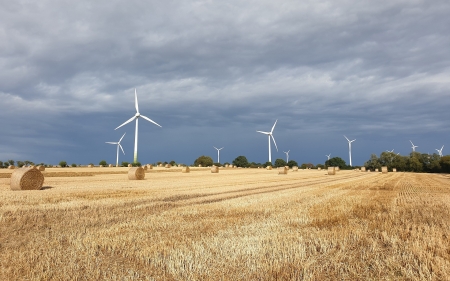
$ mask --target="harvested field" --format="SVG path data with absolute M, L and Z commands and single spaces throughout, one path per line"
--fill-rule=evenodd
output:
M 306 171 L 279 176 L 277 170 L 253 169 L 222 169 L 219 174 L 212 174 L 208 168 L 191 168 L 191 173 L 181 173 L 181 169 L 155 168 L 147 172 L 144 181 L 129 181 L 126 174 L 129 168 L 100 168 L 46 169 L 44 187 L 42 191 L 10 191 L 8 176 L 0 177 L 0 280 L 7 280 L 231 280 L 447 280 L 450 267 L 450 176 L 435 174 L 393 173 L 355 173 L 351 171 L 341 171 L 333 176 L 328 176 L 326 171 Z M 8 175 L 12 171 L 0 170 L 0 175 Z M 62 176 L 46 176 L 54 173 Z

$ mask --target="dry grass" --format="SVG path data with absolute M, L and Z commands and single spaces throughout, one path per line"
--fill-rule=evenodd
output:
M 249 169 L 223 170 L 218 174 L 211 174 L 207 168 L 193 168 L 191 174 L 164 172 L 147 173 L 144 181 L 130 181 L 122 174 L 103 174 L 81 177 L 46 177 L 44 191 L 10 191 L 8 178 L 0 178 L 0 280 L 271 280 L 447 280 L 450 269 L 450 179 L 448 175 L 397 173 L 386 174 L 342 172 L 332 177 L 326 176 L 327 172 L 307 171 L 277 177 L 277 170 Z

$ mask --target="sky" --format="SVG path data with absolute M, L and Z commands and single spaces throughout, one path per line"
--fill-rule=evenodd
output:
M 113 130 L 135 114 L 134 93 L 136 88 L 140 113 L 160 124 L 162 129 L 140 118 L 139 125 L 138 161 L 142 163 L 173 161 L 190 165 L 201 155 L 211 156 L 216 162 L 217 153 L 213 146 L 221 148 L 220 162 L 230 162 L 242 154 L 251 162 L 268 162 L 268 137 L 255 131 L 269 131 L 278 119 L 273 133 L 279 150 L 272 145 L 272 160 L 285 157 L 284 151 L 290 150 L 289 158 L 300 163 L 323 164 L 330 153 L 349 162 L 347 138 L 357 140 L 352 143 L 352 165 L 363 165 L 372 155 L 393 149 L 403 155 L 411 153 L 411 139 L 422 153 L 432 153 L 445 144 L 443 155 L 450 149 L 450 2 L 435 0 L 354 1 L 350 0 L 258 1 L 22 1 L 0 1 L 0 162 L 10 159 L 57 164 L 62 160 L 78 164 L 98 163 L 102 160 L 115 164 L 116 146 L 104 142 L 116 142 L 126 132 L 122 145 L 125 151 L 118 161 L 133 162 L 135 122 Z

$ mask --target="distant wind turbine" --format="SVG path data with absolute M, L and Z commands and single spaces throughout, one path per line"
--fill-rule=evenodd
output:
M 386 150 L 386 152 L 388 152 L 393 153 L 394 151 L 394 149 L 390 150 L 392 151 Z
M 272 138 L 273 141 L 276 147 L 276 148 L 278 152 L 277 146 L 275 140 L 273 136 L 273 131 L 276 125 L 277 121 L 278 120 L 276 120 L 270 132 L 258 131 L 257 132 L 267 135 L 268 135 L 268 146 L 269 162 L 271 162 L 271 144 L 270 139 Z
M 419 146 L 415 146 L 411 140 L 410 141 L 410 142 L 412 145 L 413 152 L 415 152 L 415 148 Z
M 328 159 L 329 160 L 330 160 L 331 152 L 329 155 L 325 155 Z
M 116 167 L 118 167 L 119 155 L 119 146 L 122 151 L 124 155 L 125 155 L 124 151 L 121 145 L 122 144 L 120 144 L 126 133 L 125 132 L 118 142 L 107 142 L 105 143 L 112 144 L 116 144 L 117 146 L 116 164 Z
M 286 154 L 286 163 L 290 162 L 289 161 L 289 154 L 290 150 L 289 150 L 286 152 L 282 151 Z
M 135 120 L 136 120 L 135 133 L 135 137 L 134 156 L 134 163 L 137 163 L 138 161 L 138 151 L 137 153 L 138 145 L 138 120 L 140 117 L 160 127 L 162 127 L 161 126 L 149 118 L 139 113 L 138 101 L 137 97 L 136 88 L 135 91 L 135 105 L 136 113 L 133 117 L 126 121 L 115 129 L 116 130 L 121 127 Z
M 355 139 L 351 141 L 344 135 L 345 138 L 347 139 L 349 147 L 349 154 L 350 166 L 352 166 L 351 150 L 351 143 L 355 141 L 357 139 Z
M 444 144 L 439 151 L 439 149 L 436 149 L 436 151 L 438 151 L 440 157 L 444 156 L 443 155 L 442 153 L 444 146 Z
M 213 146 L 217 151 L 218 154 L 217 163 L 220 163 L 220 150 L 224 148 L 225 147 L 223 147 L 219 149 Z

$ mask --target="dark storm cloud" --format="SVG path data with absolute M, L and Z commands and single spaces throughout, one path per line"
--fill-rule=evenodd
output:
M 446 1 L 391 1 L 384 3 L 373 1 L 188 1 L 119 2 L 101 1 L 68 1 L 50 2 L 2 1 L 0 30 L 0 114 L 2 129 L 0 157 L 32 154 L 42 158 L 41 151 L 66 145 L 69 158 L 78 148 L 95 145 L 82 136 L 89 134 L 100 144 L 106 136 L 112 142 L 119 132 L 111 130 L 133 115 L 133 90 L 137 88 L 142 113 L 158 122 L 175 137 L 176 131 L 188 134 L 200 128 L 204 133 L 201 144 L 215 141 L 210 132 L 221 126 L 221 137 L 231 139 L 235 128 L 247 129 L 250 134 L 241 137 L 249 142 L 260 142 L 260 136 L 253 134 L 255 130 L 268 130 L 276 118 L 280 119 L 279 132 L 283 146 L 296 146 L 288 140 L 307 135 L 312 148 L 327 130 L 331 139 L 315 148 L 333 147 L 332 137 L 341 142 L 342 134 L 392 136 L 408 139 L 411 134 L 419 138 L 434 134 L 444 142 L 448 140 L 450 69 L 449 48 L 450 4 Z M 30 139 L 39 140 L 35 148 L 23 153 L 17 145 Z M 267 153 L 249 147 L 247 155 L 262 155 L 254 161 L 264 161 Z M 197 156 L 197 147 L 193 153 L 178 151 L 183 163 Z M 312 154 L 301 156 L 316 161 L 323 161 Z M 360 164 L 369 156 L 367 151 L 356 163 Z M 380 140 L 378 149 L 383 152 L 385 144 Z M 200 140 L 190 137 L 193 147 Z M 345 141 L 342 148 L 339 153 L 345 156 Z M 132 138 L 132 126 L 128 125 L 129 137 Z M 97 121 L 87 121 L 88 116 Z M 17 136 L 18 127 L 23 132 Z

